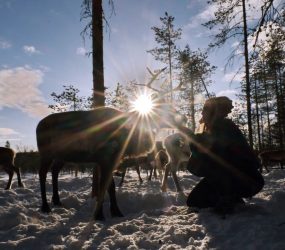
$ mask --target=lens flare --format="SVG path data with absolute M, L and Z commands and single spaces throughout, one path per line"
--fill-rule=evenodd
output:
M 152 111 L 153 107 L 153 102 L 150 96 L 146 95 L 147 94 L 143 94 L 139 96 L 138 96 L 136 100 L 132 103 L 133 107 L 134 110 L 139 112 L 142 115 L 147 115 Z

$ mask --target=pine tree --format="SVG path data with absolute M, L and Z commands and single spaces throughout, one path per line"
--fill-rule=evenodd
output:
M 278 12 L 273 4 L 274 0 L 268 0 L 257 2 L 252 6 L 249 1 L 241 0 L 211 0 L 207 2 L 216 6 L 217 7 L 214 13 L 215 17 L 203 25 L 210 29 L 217 28 L 218 32 L 214 37 L 214 42 L 210 43 L 210 48 L 220 47 L 230 40 L 235 39 L 239 40 L 243 48 L 243 54 L 245 62 L 244 66 L 245 76 L 245 92 L 247 107 L 248 138 L 251 146 L 253 146 L 253 139 L 251 107 L 251 97 L 250 70 L 248 43 L 248 37 L 252 34 L 255 38 L 255 46 L 258 41 L 258 38 L 262 28 L 266 23 L 273 19 L 278 21 L 282 15 Z M 249 9 L 256 15 L 258 9 L 262 10 L 259 18 L 257 22 L 248 22 L 247 14 Z M 232 52 L 230 59 L 233 59 L 236 55 L 236 50 L 238 47 Z M 283 3 L 282 7 L 280 8 L 285 8 Z M 248 27 L 249 23 L 251 27 Z
M 208 61 L 208 57 L 207 53 L 200 50 L 196 51 L 192 51 L 187 44 L 184 50 L 179 51 L 178 56 L 178 61 L 177 68 L 181 71 L 179 72 L 181 86 L 185 87 L 181 93 L 181 98 L 187 100 L 186 105 L 189 112 L 187 112 L 190 116 L 191 130 L 195 131 L 196 127 L 196 123 L 195 119 L 197 111 L 197 106 L 200 106 L 196 104 L 197 96 L 204 92 L 205 96 L 209 97 L 207 86 L 212 82 L 209 79 L 211 73 L 215 70 L 216 66 L 211 66 Z
M 6 149 L 7 148 L 10 148 L 11 146 L 9 141 L 7 140 L 5 144 Z
M 48 106 L 50 108 L 56 112 L 60 112 L 73 111 L 90 109 L 91 108 L 90 103 L 90 99 L 91 98 L 87 99 L 78 95 L 79 91 L 80 90 L 76 88 L 72 85 L 63 85 L 64 90 L 61 94 L 57 94 L 53 91 L 51 95 L 53 97 L 53 101 L 56 103 Z
M 155 41 L 161 46 L 147 51 L 147 52 L 152 54 L 156 60 L 157 60 L 168 65 L 169 78 L 170 98 L 172 104 L 173 98 L 173 71 L 174 59 L 177 52 L 175 42 L 181 38 L 181 29 L 174 30 L 174 17 L 165 12 L 165 16 L 160 18 L 160 20 L 162 23 L 161 27 L 154 27 L 150 28 L 155 32 Z
M 122 84 L 118 83 L 114 91 L 113 97 L 111 98 L 110 102 L 111 106 L 123 111 L 128 111 L 129 109 L 130 104 L 128 100 L 129 100 L 127 95 L 126 90 Z
M 283 148 L 285 141 L 285 81 L 284 77 L 285 71 L 285 62 L 284 64 L 285 56 L 285 32 L 280 23 L 274 23 L 270 22 L 264 30 L 266 33 L 266 39 L 256 46 L 255 50 L 257 55 L 255 59 L 255 64 L 253 64 L 254 68 L 258 75 L 262 84 L 261 88 L 258 92 L 260 96 L 264 92 L 264 98 L 260 101 L 264 103 L 264 111 L 266 114 L 268 127 L 267 131 L 266 145 L 269 147 L 275 146 L 272 144 L 278 145 L 279 148 Z

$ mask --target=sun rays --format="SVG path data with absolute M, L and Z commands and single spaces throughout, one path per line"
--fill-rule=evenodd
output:
M 133 110 L 137 111 L 142 115 L 146 115 L 150 114 L 153 108 L 153 101 L 150 95 L 143 94 L 139 96 L 138 96 L 136 100 L 133 103 L 132 101 Z
M 137 96 L 133 108 L 130 112 L 116 112 L 103 120 L 98 117 L 100 121 L 89 127 L 88 124 L 85 129 L 83 124 L 82 131 L 75 131 L 78 130 L 74 126 L 73 136 L 68 136 L 68 138 L 61 138 L 65 140 L 64 145 L 76 145 L 80 144 L 80 147 L 87 147 L 94 148 L 94 150 L 102 148 L 106 148 L 117 151 L 117 158 L 113 163 L 114 168 L 119 165 L 122 158 L 130 153 L 145 151 L 151 151 L 155 143 L 155 135 L 163 123 L 170 128 L 173 124 L 167 119 L 176 115 L 175 112 L 172 112 L 171 105 L 160 101 L 162 100 L 153 95 L 145 92 Z M 95 136 L 96 140 L 96 144 L 85 145 L 81 144 L 91 135 Z M 122 140 L 117 140 L 121 136 Z M 148 148 L 149 146 L 149 150 L 144 150 Z
M 208 148 L 198 141 L 197 142 L 192 131 L 180 131 L 180 125 L 184 123 L 183 118 L 179 118 L 179 113 L 168 103 L 164 99 L 145 93 L 137 96 L 135 101 L 133 101 L 133 109 L 129 112 L 119 112 L 115 115 L 113 114 L 104 120 L 77 133 L 77 136 L 66 138 L 68 140 L 72 140 L 72 144 L 78 142 L 84 141 L 88 134 L 94 134 L 98 144 L 91 144 L 86 146 L 95 146 L 94 150 L 101 148 L 105 151 L 112 150 L 115 156 L 110 167 L 114 170 L 118 167 L 124 157 L 129 157 L 138 156 L 138 151 L 141 155 L 145 155 L 153 150 L 155 143 L 155 135 L 160 128 L 178 129 L 180 133 L 188 137 L 191 144 L 199 148 L 199 150 L 215 162 L 217 162 L 228 171 L 243 179 L 250 181 L 248 177 L 238 170 L 236 169 L 223 159 L 214 153 Z M 101 137 L 101 132 L 105 136 Z M 111 174 L 108 178 L 111 178 Z

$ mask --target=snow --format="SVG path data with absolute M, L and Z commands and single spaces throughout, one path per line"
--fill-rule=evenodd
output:
M 185 205 L 185 201 L 188 194 L 199 179 L 186 172 L 179 172 L 179 176 L 184 192 L 176 193 L 172 179 L 168 178 L 169 188 L 167 193 L 160 192 L 160 180 L 147 181 L 146 173 L 142 173 L 143 183 L 139 184 L 138 177 L 134 171 L 128 171 L 123 187 L 117 189 L 118 204 L 125 216 L 121 218 L 112 218 L 109 212 L 107 195 L 104 204 L 106 222 L 96 222 L 91 218 L 96 200 L 90 198 L 91 188 L 91 177 L 86 174 L 76 178 L 68 174 L 62 174 L 59 181 L 60 197 L 65 207 L 52 207 L 52 214 L 44 214 L 39 211 L 41 202 L 38 176 L 29 174 L 23 175 L 24 188 L 18 188 L 16 178 L 13 179 L 13 185 L 11 190 L 4 190 L 7 180 L 7 174 L 1 172 L 0 179 L 0 249 L 123 249 L 267 249 L 285 249 L 285 170 L 274 169 L 269 173 L 263 174 L 266 182 L 264 190 L 250 200 L 246 200 L 246 205 L 239 208 L 234 214 L 228 215 L 224 218 L 214 213 L 209 209 L 202 209 L 197 213 L 189 211 Z M 48 199 L 51 200 L 51 178 L 49 174 L 47 187 Z M 119 183 L 119 177 L 115 177 L 115 182 Z

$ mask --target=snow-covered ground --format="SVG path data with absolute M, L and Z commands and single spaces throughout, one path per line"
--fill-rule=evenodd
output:
M 91 219 L 95 201 L 90 199 L 91 185 L 91 179 L 87 174 L 76 178 L 66 174 L 60 176 L 59 185 L 61 199 L 66 208 L 59 208 L 53 207 L 53 212 L 48 215 L 40 213 L 39 208 L 41 203 L 38 177 L 31 175 L 22 176 L 26 188 L 18 188 L 16 178 L 14 176 L 12 190 L 4 191 L 8 175 L 1 172 L 0 181 L 0 249 L 132 249 L 255 249 L 285 249 L 285 170 L 276 169 L 265 175 L 266 184 L 262 192 L 252 199 L 247 201 L 247 205 L 241 208 L 233 214 L 223 218 L 206 208 L 197 213 L 188 212 L 185 202 L 186 196 L 199 179 L 186 172 L 180 172 L 179 176 L 185 193 L 177 194 L 171 178 L 169 178 L 170 190 L 164 194 L 160 192 L 160 184 L 158 180 L 148 182 L 144 173 L 142 175 L 144 180 L 144 184 L 139 184 L 137 174 L 131 171 L 127 173 L 123 188 L 117 188 L 118 203 L 125 217 L 121 218 L 110 218 L 108 206 L 108 197 L 106 197 L 105 208 L 106 222 L 96 222 Z M 51 179 L 49 174 L 47 187 L 49 201 L 51 197 Z M 117 184 L 120 177 L 115 177 Z

